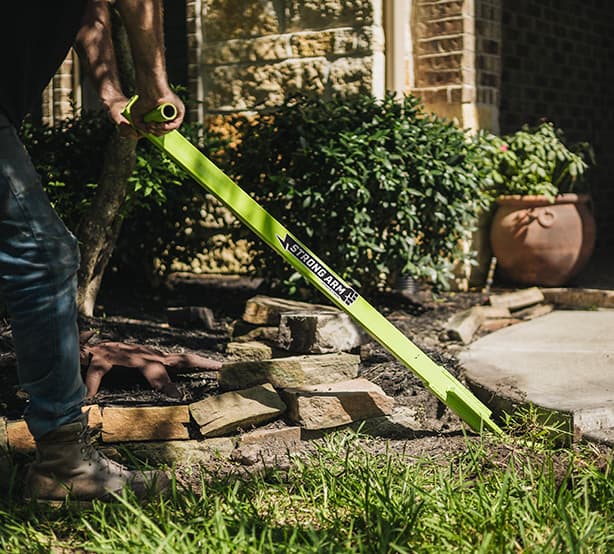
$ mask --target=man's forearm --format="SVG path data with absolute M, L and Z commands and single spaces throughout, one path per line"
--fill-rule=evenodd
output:
M 107 0 L 89 0 L 87 6 L 83 24 L 77 36 L 75 46 L 81 59 L 86 65 L 90 76 L 105 107 L 109 110 L 114 102 L 121 101 L 125 98 L 122 91 L 112 39 L 109 6 Z
M 137 90 L 139 94 L 151 100 L 157 100 L 167 97 L 170 91 L 167 80 L 164 45 L 163 18 L 163 9 L 161 0 L 117 0 L 116 5 L 120 13 L 128 34 L 135 66 Z

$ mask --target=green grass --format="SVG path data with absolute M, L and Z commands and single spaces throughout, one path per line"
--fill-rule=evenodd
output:
M 175 488 L 170 498 L 141 506 L 127 495 L 114 504 L 97 503 L 88 512 L 66 509 L 46 510 L 19 502 L 16 493 L 0 500 L 0 552 L 73 552 L 196 553 L 278 553 L 529 552 L 568 552 L 605 553 L 614 551 L 614 467 L 612 456 L 587 445 L 573 448 L 555 448 L 542 435 L 532 434 L 530 438 L 467 438 L 466 450 L 452 459 L 412 459 L 399 453 L 371 454 L 367 439 L 348 431 L 331 434 L 312 456 L 297 458 L 288 472 L 271 471 L 248 477 L 201 475 L 199 485 L 190 490 Z

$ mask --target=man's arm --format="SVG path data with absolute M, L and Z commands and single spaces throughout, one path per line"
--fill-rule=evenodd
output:
M 160 2 L 151 0 L 142 2 L 119 0 L 117 4 L 128 34 L 135 66 L 137 89 L 139 99 L 132 111 L 133 121 L 140 128 L 151 133 L 160 135 L 177 128 L 181 125 L 185 110 L 182 102 L 170 89 L 167 80 L 164 55 L 162 11 Z M 76 40 L 77 51 L 85 63 L 103 104 L 107 110 L 112 121 L 127 131 L 129 122 L 120 114 L 128 101 L 121 88 L 111 32 L 111 20 L 108 0 L 88 0 L 86 12 L 83 23 Z M 163 102 L 171 102 L 178 108 L 178 117 L 170 123 L 144 123 L 141 117 Z
M 112 121 L 123 129 L 123 133 L 129 134 L 129 123 L 121 114 L 128 100 L 122 91 L 111 33 L 111 20 L 108 1 L 104 0 L 88 0 L 83 23 L 76 37 L 75 46 L 79 56 L 86 66 L 89 75 L 92 80 L 103 105 Z
M 185 108 L 182 102 L 170 89 L 167 78 L 164 48 L 163 19 L 162 0 L 117 0 L 116 5 L 119 11 L 127 31 L 135 66 L 136 86 L 139 100 L 131 110 L 131 114 L 137 126 L 146 128 L 154 134 L 162 134 L 177 128 L 181 125 L 185 112 Z M 159 105 L 166 102 L 172 103 L 177 107 L 178 113 L 177 118 L 171 122 L 146 124 L 142 121 L 142 117 Z

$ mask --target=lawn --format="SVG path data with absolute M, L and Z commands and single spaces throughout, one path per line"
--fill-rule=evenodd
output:
M 110 552 L 159 553 L 230 552 L 250 553 L 289 552 L 303 553 L 470 552 L 613 552 L 614 546 L 614 467 L 611 450 L 586 444 L 570 447 L 557 447 L 543 430 L 524 423 L 524 432 L 503 438 L 467 436 L 461 453 L 453 456 L 418 457 L 396 450 L 376 451 L 366 436 L 348 430 L 335 432 L 320 440 L 310 454 L 294 458 L 286 470 L 272 468 L 253 474 L 215 475 L 193 467 L 188 480 L 182 479 L 168 498 L 141 506 L 127 495 L 110 504 L 95 503 L 91 509 L 47 509 L 22 503 L 18 482 L 0 504 L 0 550 L 4 552 Z

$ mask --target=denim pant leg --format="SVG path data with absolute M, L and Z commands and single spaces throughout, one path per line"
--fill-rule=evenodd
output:
M 25 419 L 34 437 L 39 438 L 48 432 L 79 417 L 85 392 L 80 370 L 76 299 L 76 273 L 80 262 L 76 238 L 68 231 L 51 206 L 29 157 L 12 126 L 0 114 L 0 290 L 9 312 L 16 351 L 20 386 L 29 393 L 29 403 L 26 410 Z

